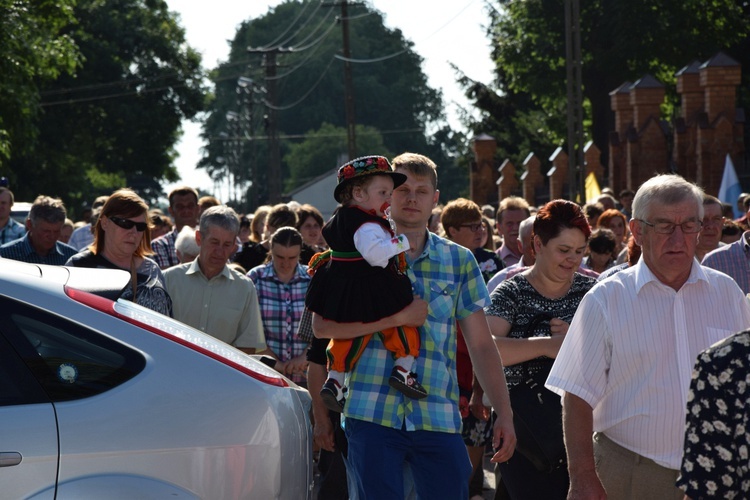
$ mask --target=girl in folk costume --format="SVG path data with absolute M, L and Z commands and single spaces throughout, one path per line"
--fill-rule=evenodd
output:
M 410 304 L 413 299 L 411 282 L 405 274 L 406 264 L 403 252 L 409 248 L 409 242 L 404 234 L 396 236 L 386 215 L 393 189 L 405 182 L 407 176 L 393 171 L 387 159 L 381 156 L 367 156 L 350 161 L 339 168 L 333 197 L 342 205 L 324 226 L 322 233 L 331 250 L 314 256 L 310 263 L 310 271 L 313 275 L 306 298 L 306 307 L 325 319 L 341 322 L 356 322 L 369 323 L 395 314 Z M 412 370 L 420 345 L 419 331 L 413 327 L 399 327 L 381 331 L 384 346 L 394 354 L 395 360 L 388 384 L 410 398 L 419 399 L 426 397 L 427 393 Z M 352 370 L 372 336 L 368 334 L 354 339 L 333 339 L 327 350 L 329 374 L 320 394 L 329 409 L 339 412 L 343 410 L 347 390 L 344 379 L 345 373 Z

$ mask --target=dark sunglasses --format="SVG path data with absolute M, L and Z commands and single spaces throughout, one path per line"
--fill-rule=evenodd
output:
M 118 226 L 126 230 L 131 230 L 134 226 L 138 232 L 144 232 L 147 228 L 147 222 L 136 222 L 131 220 L 118 217 L 114 216 L 108 216 L 109 220 L 110 220 Z

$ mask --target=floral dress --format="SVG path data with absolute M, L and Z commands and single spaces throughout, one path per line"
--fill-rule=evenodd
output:
M 748 385 L 750 378 L 750 330 L 735 334 L 700 353 L 694 369 L 687 404 L 687 421 L 681 475 L 676 484 L 691 498 L 750 499 L 749 451 L 750 447 L 750 392 Z

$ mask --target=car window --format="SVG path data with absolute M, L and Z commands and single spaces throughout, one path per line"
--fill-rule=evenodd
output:
M 14 350 L 2 335 L 0 335 L 0 406 L 42 403 L 49 402 L 45 394 L 28 369 L 19 358 Z
M 85 327 L 39 309 L 18 303 L 10 299 L 0 299 L 0 311 L 4 320 L 0 327 L 21 358 L 44 389 L 51 401 L 64 401 L 88 397 L 104 392 L 129 380 L 144 368 L 145 360 L 140 353 L 112 339 Z

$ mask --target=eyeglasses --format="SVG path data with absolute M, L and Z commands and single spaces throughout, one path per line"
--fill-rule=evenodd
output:
M 108 216 L 109 220 L 110 220 L 118 226 L 126 230 L 131 230 L 134 226 L 138 232 L 144 232 L 147 228 L 147 222 L 136 222 L 131 220 L 118 217 L 114 216 Z
M 636 219 L 636 220 L 653 228 L 655 233 L 669 235 L 673 233 L 678 225 L 684 234 L 694 234 L 700 232 L 703 224 L 701 221 L 686 221 L 680 224 L 669 222 L 659 222 L 653 223 L 640 219 Z
M 471 232 L 476 232 L 479 230 L 484 228 L 484 225 L 481 223 L 474 223 L 472 224 L 461 224 L 460 227 L 465 227 L 469 228 Z

